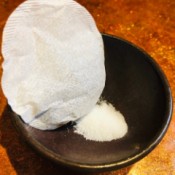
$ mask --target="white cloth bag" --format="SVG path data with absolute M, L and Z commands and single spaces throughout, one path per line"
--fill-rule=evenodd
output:
M 101 35 L 98 30 L 93 19 L 86 9 L 73 0 L 28 0 L 18 6 L 8 19 L 3 32 L 2 52 L 4 57 L 3 68 L 2 85 L 3 91 L 8 100 L 9 105 L 12 107 L 13 111 L 20 115 L 23 121 L 36 128 L 44 130 L 49 129 L 54 129 L 70 121 L 74 121 L 90 112 L 98 100 L 103 90 L 105 83 L 105 77 L 104 56 L 103 43 Z

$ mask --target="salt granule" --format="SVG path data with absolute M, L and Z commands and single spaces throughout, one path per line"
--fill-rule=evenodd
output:
M 128 129 L 128 127 L 123 115 L 118 111 L 116 111 L 112 104 L 108 103 L 105 101 L 101 101 L 101 103 L 96 105 L 90 113 L 84 117 L 77 121 L 77 125 L 75 126 L 75 130 L 74 132 L 84 136 L 87 140 L 100 141 L 109 141 L 121 138 L 127 133 Z

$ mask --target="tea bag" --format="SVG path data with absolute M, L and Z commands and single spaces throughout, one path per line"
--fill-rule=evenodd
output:
M 57 128 L 70 121 L 74 121 L 90 112 L 97 102 L 103 90 L 105 83 L 104 50 L 102 38 L 92 17 L 86 9 L 76 2 L 72 0 L 28 0 L 18 6 L 8 19 L 3 32 L 3 36 L 2 51 L 4 59 L 3 65 L 2 85 L 3 91 L 7 99 L 9 104 L 14 112 L 21 116 L 24 122 L 34 127 L 42 130 L 53 129 Z

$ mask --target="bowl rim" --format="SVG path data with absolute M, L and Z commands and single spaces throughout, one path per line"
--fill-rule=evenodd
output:
M 16 114 L 13 115 L 16 117 L 12 117 L 12 119 L 16 127 L 19 132 L 23 129 L 22 137 L 38 152 L 45 157 L 59 164 L 75 169 L 80 169 L 88 171 L 99 171 L 110 170 L 119 169 L 130 165 L 141 159 L 151 152 L 160 142 L 165 134 L 169 126 L 172 117 L 173 105 L 172 95 L 171 91 L 170 86 L 166 77 L 161 68 L 158 64 L 146 51 L 127 40 L 120 37 L 108 34 L 102 33 L 102 38 L 106 37 L 119 40 L 135 48 L 141 52 L 145 55 L 147 59 L 144 59 L 151 64 L 161 79 L 163 86 L 165 90 L 165 95 L 167 100 L 166 105 L 166 109 L 165 116 L 167 116 L 165 123 L 153 140 L 151 144 L 146 148 L 133 156 L 129 157 L 118 162 L 109 163 L 103 164 L 94 164 L 96 165 L 88 164 L 82 164 L 79 162 L 73 162 L 69 160 L 65 159 L 61 156 L 58 155 L 52 151 L 48 149 L 41 144 L 30 135 L 23 126 L 23 122 L 21 118 Z

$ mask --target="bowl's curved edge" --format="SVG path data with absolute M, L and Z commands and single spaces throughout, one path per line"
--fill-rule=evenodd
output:
M 156 146 L 158 144 L 159 144 L 166 132 L 170 123 L 172 115 L 173 108 L 173 104 L 171 91 L 170 86 L 166 77 L 162 70 L 154 59 L 149 55 L 141 48 L 140 48 L 132 43 L 122 38 L 102 33 L 103 37 L 108 37 L 120 40 L 136 48 L 146 55 L 147 58 L 150 58 L 146 61 L 149 61 L 155 69 L 160 77 L 163 83 L 164 89 L 165 87 L 166 97 L 168 102 L 166 108 L 167 109 L 166 113 L 167 119 L 165 124 L 163 128 L 162 126 L 160 133 L 162 134 L 157 135 L 155 139 L 149 147 L 145 149 L 141 152 L 140 153 L 128 158 L 127 160 L 122 160 L 119 162 L 115 162 L 107 164 L 101 164 L 95 165 L 83 164 L 69 161 L 62 158 L 53 152 L 49 150 L 42 145 L 29 134 L 24 127 L 24 124 L 19 115 L 13 114 L 15 115 L 11 118 L 14 124 L 19 132 L 23 131 L 21 135 L 35 150 L 45 157 L 48 158 L 58 164 L 66 166 L 73 169 L 78 170 L 93 172 L 107 171 L 110 170 L 118 169 L 131 165 L 137 161 L 141 159 L 151 152 Z

